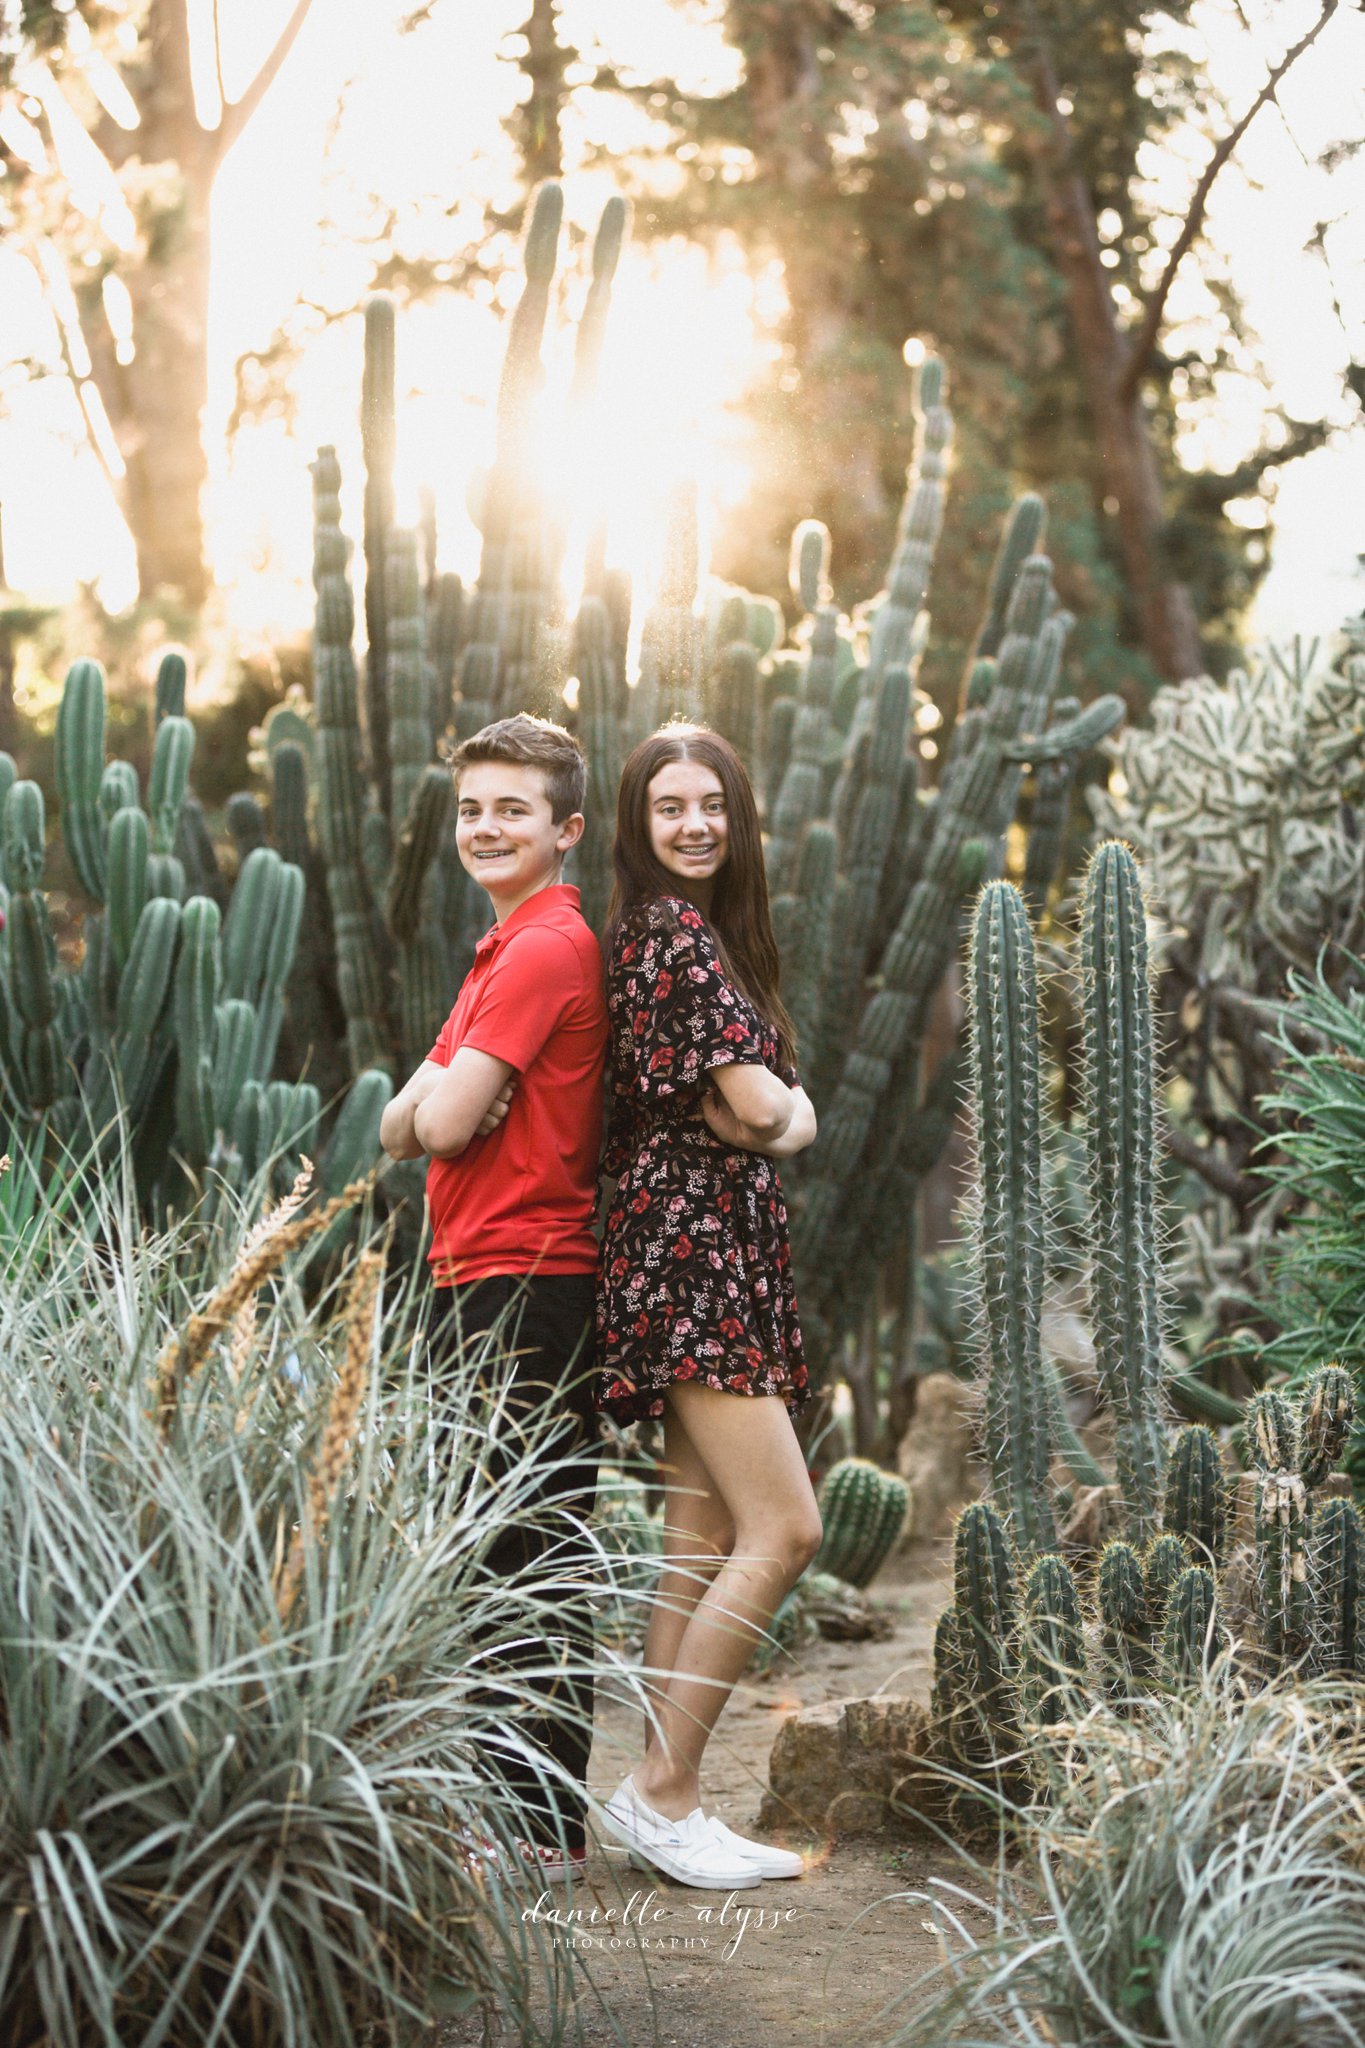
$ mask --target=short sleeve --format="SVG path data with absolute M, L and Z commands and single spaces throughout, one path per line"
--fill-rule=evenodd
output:
M 752 1013 L 726 976 L 704 918 L 694 908 L 651 905 L 647 920 L 627 928 L 617 949 L 614 969 L 630 1030 L 637 1088 L 644 1101 L 661 1100 L 698 1086 L 707 1072 L 727 1064 L 764 1064 L 762 1042 L 753 1027 Z
M 565 935 L 543 926 L 529 925 L 508 941 L 495 957 L 461 1036 L 461 1044 L 502 1060 L 519 1072 L 525 1072 L 580 998 L 583 969 L 576 948 Z
M 455 1024 L 455 1013 L 453 1009 L 440 1032 L 435 1043 L 426 1057 L 428 1061 L 445 1066 L 450 1064 L 452 1043 Z

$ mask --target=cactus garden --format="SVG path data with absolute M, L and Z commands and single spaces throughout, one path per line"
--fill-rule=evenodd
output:
M 379 9 L 220 6 L 25 4 L 0 10 L 0 2039 L 16 2048 L 391 2048 L 839 2039 L 866 2048 L 1320 2048 L 1365 2040 L 1365 629 L 1360 254 L 1359 8 L 904 7 L 880 0 Z M 727 1043 L 664 1162 L 683 1180 L 772 1168 L 781 1257 L 708 1249 L 675 1201 L 666 1229 L 736 1300 L 794 1294 L 811 1397 L 783 1422 L 770 1333 L 723 1396 L 707 1371 L 659 1413 L 593 1408 L 594 1500 L 561 1436 L 567 1385 L 523 1428 L 515 1396 L 530 1343 L 511 1300 L 439 1351 L 432 1281 L 515 1288 L 526 1272 L 446 1251 L 439 1193 L 491 1156 L 531 1060 L 447 1148 L 406 1091 L 503 944 L 506 907 L 472 856 L 460 745 L 519 713 L 563 727 L 587 756 L 583 822 L 562 871 L 599 946 L 630 862 L 622 770 L 661 728 L 720 734 L 752 787 L 756 826 L 730 800 L 720 859 L 765 898 L 810 1127 L 745 1122 L 715 1077 L 753 1063 Z M 607 1822 L 623 1770 L 701 1789 L 651 1821 L 739 1882 L 680 1877 Z M 687 881 L 740 994 L 769 940 Z M 710 1736 L 698 1777 L 661 1768 L 670 1714 Z M 748 1646 L 733 1682 L 695 1651 L 697 1615 Z M 542 1123 L 517 1187 L 568 1168 L 572 1142 Z M 585 1263 L 535 1254 L 531 1279 L 593 1290 Z M 606 1147 L 584 1242 L 614 1228 Z M 587 1802 L 586 1855 L 562 1819 Z

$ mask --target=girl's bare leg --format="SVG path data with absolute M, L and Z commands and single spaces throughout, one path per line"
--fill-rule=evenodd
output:
M 679 1647 L 692 1612 L 734 1547 L 734 1520 L 675 1408 L 670 1404 L 665 1407 L 662 1468 L 665 1478 L 663 1554 L 665 1563 L 658 1580 L 644 1641 L 642 1661 L 646 1671 L 673 1672 Z M 647 1758 L 658 1740 L 653 1712 L 645 1712 L 645 1753 Z
M 700 1803 L 700 1761 L 715 1723 L 778 1605 L 819 1548 L 822 1529 L 805 1461 L 783 1401 L 779 1396 L 743 1397 L 684 1382 L 669 1387 L 666 1397 L 734 1524 L 734 1547 L 685 1620 L 658 1704 L 659 1733 L 633 1778 L 641 1795 L 657 1812 L 681 1819 Z

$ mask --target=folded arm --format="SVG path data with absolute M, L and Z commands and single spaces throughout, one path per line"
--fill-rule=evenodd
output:
M 517 1078 L 511 1064 L 470 1047 L 460 1047 L 448 1067 L 426 1060 L 387 1106 L 381 1119 L 380 1143 L 391 1158 L 399 1160 L 422 1156 L 455 1157 L 464 1151 L 474 1136 L 491 1134 L 506 1115 Z
M 732 1064 L 713 1069 L 702 1104 L 703 1117 L 716 1136 L 728 1145 L 778 1158 L 789 1157 L 806 1148 L 816 1136 L 815 1111 L 804 1089 L 789 1087 L 763 1066 Z

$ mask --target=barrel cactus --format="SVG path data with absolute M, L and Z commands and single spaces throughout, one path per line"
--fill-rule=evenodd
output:
M 818 1499 L 824 1534 L 813 1568 L 830 1573 L 857 1588 L 869 1585 L 904 1534 L 910 1514 L 910 1492 L 905 1480 L 865 1459 L 847 1458 L 831 1468 L 821 1484 Z

